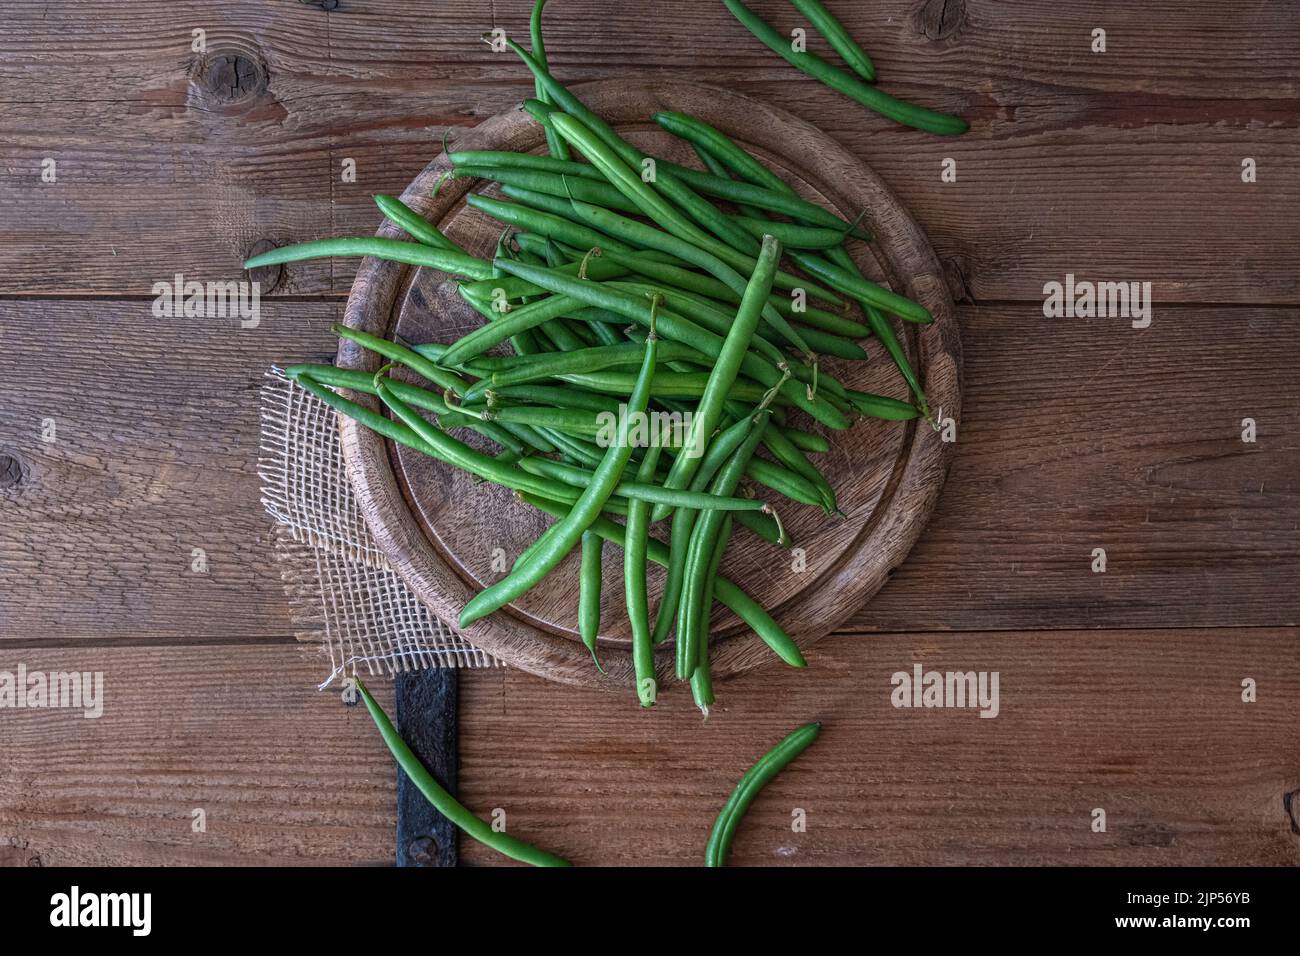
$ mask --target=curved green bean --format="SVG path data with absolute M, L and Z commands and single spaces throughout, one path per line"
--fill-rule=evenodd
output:
M 705 866 L 716 867 L 725 865 L 726 856 L 741 818 L 762 788 L 815 740 L 820 732 L 821 722 L 813 722 L 800 727 L 788 735 L 753 765 L 742 777 L 717 817 L 706 848 Z
M 359 677 L 356 677 L 356 686 L 369 713 L 397 764 L 438 812 L 473 839 L 515 860 L 537 866 L 572 866 L 568 861 L 495 829 L 472 813 L 439 784 L 410 749 Z
M 791 0 L 792 4 L 805 16 L 852 70 L 866 82 L 871 83 L 877 78 L 875 68 L 870 58 L 851 36 L 840 22 L 819 0 Z
M 969 127 L 965 119 L 923 108 L 897 99 L 850 74 L 840 70 L 812 52 L 796 52 L 788 40 L 739 0 L 722 0 L 730 12 L 764 44 L 798 69 L 872 110 L 900 124 L 940 135 L 954 135 L 966 132 Z

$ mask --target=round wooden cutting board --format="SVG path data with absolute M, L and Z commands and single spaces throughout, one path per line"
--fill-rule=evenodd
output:
M 926 422 L 858 421 L 849 431 L 826 431 L 797 412 L 790 421 L 826 434 L 833 448 L 812 458 L 836 490 L 844 517 L 827 517 L 818 509 L 775 498 L 797 550 L 778 549 L 738 526 L 720 570 L 762 604 L 804 647 L 828 633 L 863 606 L 907 555 L 934 508 L 954 449 Z M 649 120 L 657 110 L 683 110 L 711 123 L 763 160 L 804 195 L 852 219 L 862 211 L 876 242 L 852 244 L 864 273 L 927 306 L 936 320 L 924 328 L 909 324 L 900 331 L 935 411 L 958 422 L 960 415 L 960 344 L 953 306 L 933 249 L 892 192 L 871 170 L 818 129 L 788 113 L 721 88 L 682 83 L 629 84 L 621 81 L 587 84 L 574 92 L 642 150 L 698 166 L 688 148 Z M 398 571 L 438 617 L 453 624 L 471 595 L 498 579 L 550 521 L 503 489 L 477 481 L 455 469 L 388 442 L 344 418 L 341 433 L 348 471 L 369 526 Z M 558 681 L 629 688 L 633 678 L 622 584 L 622 551 L 606 545 L 600 652 L 607 674 L 600 675 L 577 636 L 577 551 L 532 592 L 465 630 L 466 639 L 513 666 Z M 359 271 L 345 312 L 347 325 L 413 343 L 454 340 L 482 322 L 457 295 L 455 281 L 426 269 L 366 258 Z M 501 226 L 463 202 L 466 192 L 486 188 L 480 180 L 450 179 L 428 198 L 450 163 L 441 155 L 417 177 L 401 198 L 470 251 L 490 258 Z M 719 679 L 777 658 L 729 612 L 715 607 L 712 630 L 712 670 Z M 540 128 L 517 107 L 455 136 L 454 148 L 540 151 L 545 144 Z M 850 387 L 906 399 L 904 382 L 879 344 L 868 339 L 869 362 L 826 360 L 824 366 Z M 340 367 L 375 371 L 380 359 L 345 340 L 337 356 Z M 672 641 L 656 651 L 663 690 L 671 687 Z M 656 607 L 663 571 L 650 567 L 651 610 Z M 408 238 L 386 222 L 379 236 Z M 662 539 L 668 521 L 652 532 Z M 353 396 L 373 407 L 375 399 Z

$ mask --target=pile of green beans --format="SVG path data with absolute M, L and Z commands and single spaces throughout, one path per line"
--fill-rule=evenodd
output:
M 650 118 L 696 151 L 704 170 L 655 159 L 630 144 L 551 74 L 543 50 L 540 0 L 531 19 L 532 53 L 508 41 L 533 76 L 537 98 L 524 107 L 544 128 L 548 155 L 492 150 L 450 151 L 453 175 L 484 181 L 506 198 L 471 192 L 467 205 L 504 227 L 491 258 L 478 257 L 448 238 L 412 204 L 376 195 L 378 210 L 410 239 L 338 238 L 275 249 L 246 261 L 246 268 L 327 256 L 374 256 L 459 277 L 461 296 L 483 320 L 454 341 L 403 344 L 342 326 L 337 334 L 378 356 L 376 374 L 305 364 L 288 366 L 284 373 L 341 413 L 392 440 L 502 487 L 554 519 L 545 532 L 465 605 L 458 624 L 472 635 L 476 622 L 517 600 L 572 556 L 579 572 L 577 635 L 601 670 L 601 597 L 607 541 L 620 547 L 636 699 L 653 707 L 665 673 L 687 683 L 705 715 L 713 702 L 708 639 L 715 604 L 731 610 L 787 665 L 806 666 L 796 644 L 727 574 L 729 543 L 746 549 L 790 546 L 780 510 L 811 507 L 838 516 L 837 492 L 815 461 L 833 445 L 826 437 L 863 417 L 905 423 L 925 415 L 925 392 L 890 319 L 923 324 L 932 318 L 924 306 L 863 276 L 848 248 L 871 237 L 867 227 L 808 201 L 721 132 L 684 113 L 662 113 Z M 847 388 L 836 371 L 865 357 L 869 337 L 899 366 L 901 399 Z M 797 2 L 863 82 L 874 80 L 874 65 L 815 0 Z M 647 565 L 666 567 L 657 607 Z M 675 667 L 667 666 L 667 645 L 674 636 Z

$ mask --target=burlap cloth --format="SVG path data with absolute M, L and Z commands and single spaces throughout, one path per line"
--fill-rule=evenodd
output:
M 427 667 L 496 667 L 495 659 L 467 643 L 430 612 L 396 573 L 372 537 L 360 511 L 344 469 L 335 412 L 319 400 L 272 369 L 261 390 L 261 443 L 258 472 L 262 482 L 262 504 L 275 522 L 275 546 L 298 640 L 321 645 L 331 668 L 322 686 L 364 667 L 369 674 L 387 674 Z

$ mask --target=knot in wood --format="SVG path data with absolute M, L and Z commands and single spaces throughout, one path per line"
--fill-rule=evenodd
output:
M 23 471 L 21 463 L 15 456 L 0 453 L 0 489 L 6 489 L 15 487 L 20 484 L 23 478 Z
M 238 103 L 261 94 L 267 88 L 267 72 L 264 65 L 252 56 L 234 52 L 219 53 L 215 52 L 208 55 L 199 65 L 194 81 L 208 100 L 217 105 L 228 105 Z
M 934 41 L 945 40 L 955 37 L 963 26 L 966 18 L 965 0 L 927 0 L 916 15 L 916 27 L 919 33 Z

